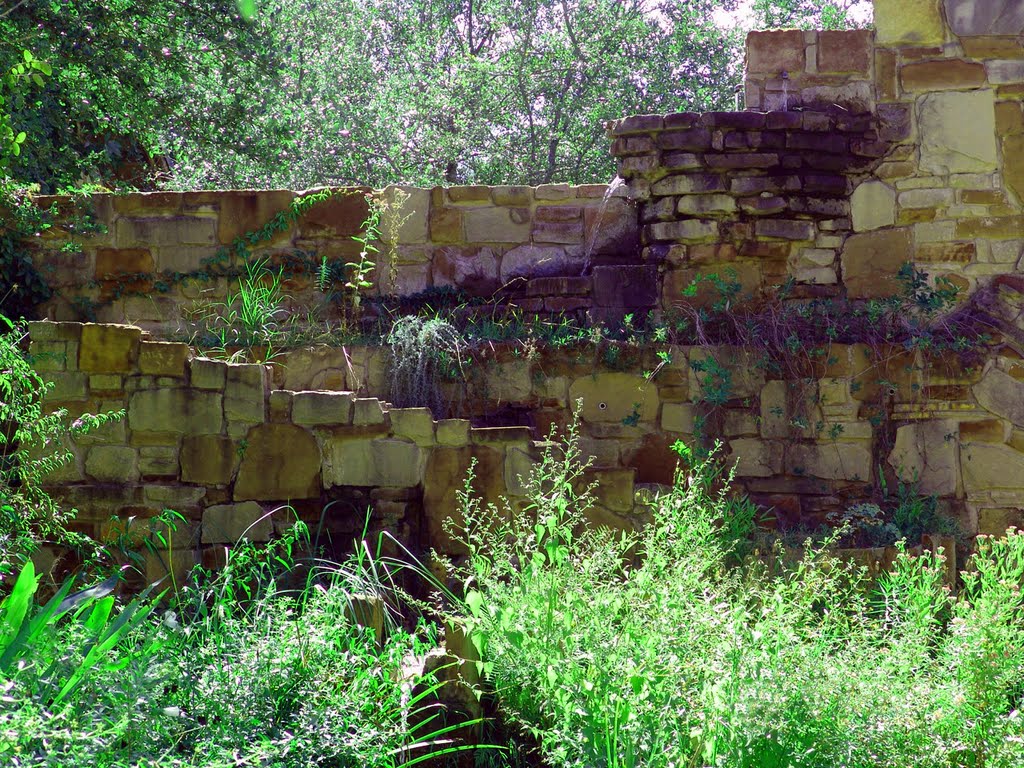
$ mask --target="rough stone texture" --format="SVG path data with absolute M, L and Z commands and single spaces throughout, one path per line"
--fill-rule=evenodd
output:
M 321 455 L 315 439 L 308 431 L 296 426 L 284 424 L 265 424 L 252 428 L 246 437 L 246 446 L 240 464 L 233 494 L 234 500 L 288 500 L 314 498 L 319 495 Z
M 968 92 L 945 91 L 923 95 L 917 101 L 918 130 L 921 137 L 921 154 L 920 167 L 922 171 L 939 175 L 954 173 L 976 173 L 993 171 L 998 166 L 995 139 L 995 99 L 993 90 L 977 90 Z M 970 114 L 970 119 L 963 118 Z
M 352 408 L 354 397 L 352 392 L 303 391 L 294 393 L 292 401 L 292 422 L 297 425 L 306 426 L 330 426 L 347 425 L 352 423 Z
M 182 482 L 209 485 L 229 485 L 240 462 L 240 453 L 239 446 L 229 438 L 219 435 L 187 435 L 182 439 L 180 455 L 181 478 Z
M 963 475 L 964 489 L 967 494 L 986 494 L 996 490 L 1016 490 L 1024 493 L 1024 454 L 1007 445 L 984 443 L 964 443 L 960 450 Z
M 1016 0 L 944 0 L 946 17 L 954 34 L 961 36 L 1000 35 L 1018 35 L 1024 32 L 1024 7 Z
M 1002 142 L 1003 158 L 1003 167 L 1002 171 L 1004 180 L 1007 186 L 1016 196 L 1018 203 L 1024 203 L 1024 135 L 1013 135 L 1005 137 Z
M 658 408 L 657 388 L 653 383 L 640 376 L 624 373 L 601 373 L 576 379 L 570 386 L 569 397 L 572 404 L 582 399 L 581 418 L 587 422 L 620 423 L 635 416 L 638 421 L 649 422 L 657 418 Z
M 894 225 L 896 218 L 896 193 L 890 186 L 880 181 L 869 181 L 858 186 L 854 191 L 851 197 L 851 213 L 854 232 L 864 232 Z
M 138 365 L 140 373 L 148 375 L 165 376 L 183 378 L 186 374 L 186 365 L 191 350 L 187 344 L 166 342 L 143 341 L 140 346 Z
M 367 439 L 338 436 L 325 441 L 322 473 L 324 486 L 328 488 L 336 486 L 378 486 L 402 488 L 417 486 L 422 483 L 427 453 L 414 443 L 393 439 Z
M 944 41 L 944 27 L 939 0 L 874 0 L 875 11 L 874 18 L 876 33 L 876 44 L 887 45 L 902 43 L 921 45 L 940 43 Z
M 138 479 L 139 475 L 137 452 L 131 448 L 126 446 L 106 445 L 108 446 L 95 446 L 89 449 L 85 462 L 85 473 L 97 482 L 128 482 Z
M 977 88 L 986 82 L 986 68 L 983 64 L 956 59 L 944 59 L 940 60 L 905 64 L 900 71 L 900 77 L 904 89 L 908 91 L 934 91 L 948 89 Z
M 138 357 L 138 353 L 142 330 L 136 327 L 117 325 L 98 325 L 89 323 L 83 326 L 81 332 L 81 345 L 79 349 L 78 367 L 82 372 L 101 373 L 127 373 L 133 370 Z
M 273 532 L 273 523 L 270 515 L 254 500 L 240 503 L 209 506 L 204 512 L 202 519 L 202 543 L 207 544 L 226 544 L 233 545 L 244 538 L 252 542 L 264 542 L 269 540 Z
M 952 495 L 956 491 L 958 472 L 957 458 L 958 454 L 957 423 L 949 420 L 937 420 L 902 426 L 897 429 L 894 447 L 887 460 L 905 482 L 917 482 L 920 494 Z
M 130 397 L 127 416 L 129 428 L 136 432 L 146 432 L 180 434 L 220 434 L 224 426 L 222 395 L 213 392 L 179 389 L 155 389 L 137 392 Z
M 837 442 L 801 444 L 790 445 L 785 449 L 786 472 L 790 474 L 834 480 L 844 480 L 868 483 L 872 477 L 873 459 L 868 444 Z
M 905 229 L 895 229 L 856 234 L 847 239 L 841 255 L 842 276 L 849 298 L 876 298 L 892 296 L 899 293 L 900 287 L 895 277 L 902 265 L 913 258 L 909 231 Z
M 1024 426 L 1024 382 L 997 368 L 992 368 L 979 383 L 972 388 L 972 392 L 980 405 L 988 411 L 1012 422 L 1018 426 Z

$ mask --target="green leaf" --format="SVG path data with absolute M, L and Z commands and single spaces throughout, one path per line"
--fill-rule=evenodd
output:
M 23 50 L 23 57 L 26 63 L 32 62 L 33 58 L 32 53 L 28 50 Z
M 44 81 L 42 77 L 38 74 L 33 74 L 32 79 L 35 84 L 40 87 L 44 86 Z
M 251 20 L 256 15 L 256 5 L 255 0 L 236 0 L 238 9 L 241 16 L 247 21 Z
M 482 593 L 476 590 L 471 590 L 467 592 L 465 600 L 467 606 L 473 616 L 480 616 L 483 602 L 483 597 Z
M 15 143 L 18 144 L 24 143 L 27 137 L 27 133 L 23 131 L 19 132 L 14 140 Z

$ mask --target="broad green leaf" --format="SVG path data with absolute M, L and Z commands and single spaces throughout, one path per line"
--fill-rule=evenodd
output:
M 40 87 L 44 86 L 44 81 L 42 77 L 38 74 L 33 74 L 32 79 L 35 84 Z
M 39 580 L 35 573 L 35 567 L 30 559 L 25 565 L 16 581 L 12 592 L 0 605 L 0 651 L 5 651 L 18 634 L 37 588 Z
M 467 606 L 473 616 L 480 616 L 483 602 L 483 597 L 482 593 L 476 590 L 471 590 L 467 592 L 465 600 Z

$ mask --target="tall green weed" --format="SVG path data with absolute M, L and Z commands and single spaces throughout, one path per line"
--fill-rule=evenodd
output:
M 457 614 L 483 652 L 483 668 L 504 713 L 540 744 L 546 762 L 560 766 L 687 766 L 709 768 L 890 768 L 894 766 L 1005 768 L 1024 764 L 1024 723 L 1019 712 L 1024 679 L 1024 535 L 1013 531 L 1001 539 L 981 539 L 964 575 L 964 589 L 956 595 L 944 584 L 941 554 L 900 552 L 891 572 L 873 583 L 862 570 L 831 555 L 835 539 L 810 547 L 794 565 L 769 567 L 758 559 L 736 557 L 750 513 L 728 487 L 729 478 L 714 461 L 688 455 L 673 487 L 655 499 L 652 524 L 635 536 L 596 531 L 582 524 L 592 497 L 578 483 L 582 470 L 576 432 L 571 429 L 563 448 L 550 451 L 528 482 L 529 505 L 486 510 L 466 493 L 462 537 L 470 552 L 461 574 L 466 586 Z

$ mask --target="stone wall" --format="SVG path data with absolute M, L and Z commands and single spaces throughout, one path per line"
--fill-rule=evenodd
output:
M 1023 16 L 1014 1 L 877 0 L 874 32 L 753 32 L 748 40 L 747 112 L 626 117 L 608 126 L 626 188 L 605 201 L 605 186 L 482 187 L 403 191 L 408 197 L 398 216 L 385 222 L 376 293 L 409 295 L 444 285 L 514 303 L 531 312 L 567 312 L 596 321 L 650 309 L 659 320 L 710 298 L 681 293 L 696 278 L 732 270 L 743 288 L 739 300 L 756 302 L 790 283 L 787 302 L 829 299 L 869 302 L 898 292 L 897 272 L 906 261 L 949 281 L 979 302 L 994 341 L 983 360 L 890 346 L 833 343 L 798 382 L 768 370 L 743 349 L 595 347 L 527 351 L 494 345 L 463 392 L 465 420 L 438 420 L 421 409 L 391 409 L 387 350 L 358 347 L 296 350 L 267 366 L 232 366 L 196 358 L 184 345 L 159 342 L 129 327 L 45 323 L 32 326 L 33 353 L 56 386 L 50 402 L 78 412 L 125 407 L 127 419 L 74 446 L 77 458 L 53 486 L 83 511 L 82 525 L 98 526 L 108 513 L 149 515 L 166 506 L 184 509 L 194 527 L 181 535 L 210 556 L 264 509 L 291 500 L 301 515 L 315 521 L 329 501 L 329 525 L 343 538 L 362 527 L 364 507 L 374 507 L 374 524 L 422 546 L 450 546 L 440 527 L 472 458 L 487 498 L 522 497 L 521 477 L 551 425 L 565 425 L 571 403 L 582 401 L 582 446 L 603 483 L 595 520 L 626 528 L 644 519 L 636 490 L 672 479 L 672 441 L 702 434 L 721 439 L 742 486 L 781 521 L 812 523 L 900 476 L 937 495 L 968 533 L 994 533 L 1024 521 L 1024 63 Z M 97 213 L 109 232 L 84 241 L 79 255 L 60 251 L 60 229 L 46 233 L 37 260 L 56 277 L 61 293 L 45 310 L 55 319 L 70 319 L 75 295 L 103 299 L 115 275 L 190 270 L 291 203 L 292 192 L 201 192 L 94 197 Z M 366 207 L 360 195 L 346 195 L 319 205 L 257 252 L 277 258 L 296 248 L 349 261 Z M 179 327 L 183 311 L 207 289 L 221 297 L 226 285 L 181 284 L 165 295 L 143 280 L 137 296 L 109 297 L 99 316 L 165 333 Z M 701 368 L 711 356 L 729 371 L 731 396 L 710 409 Z M 299 310 L 310 299 L 311 276 L 296 275 L 287 286 Z
M 708 301 L 708 297 L 679 298 L 679 289 L 700 276 L 734 270 L 747 298 L 763 297 L 791 279 L 793 300 L 822 297 L 868 301 L 897 293 L 897 271 L 907 262 L 957 286 L 961 303 L 974 297 L 995 341 L 991 355 L 979 363 L 950 352 L 931 360 L 917 351 L 893 349 L 874 359 L 887 360 L 871 388 L 880 399 L 870 406 L 857 376 L 873 366 L 857 347 L 840 349 L 838 368 L 817 379 L 813 423 L 842 425 L 841 439 L 829 442 L 775 431 L 779 415 L 792 412 L 791 382 L 756 382 L 746 394 L 761 420 L 738 439 L 724 433 L 739 462 L 747 486 L 784 508 L 795 502 L 784 496 L 804 491 L 797 503 L 800 513 L 850 497 L 856 486 L 833 486 L 834 499 L 803 484 L 807 478 L 853 483 L 886 466 L 947 499 L 971 531 L 999 532 L 1009 522 L 1020 523 L 1024 497 L 1024 364 L 1024 131 L 1024 46 L 1024 18 L 1019 3 L 995 0 L 875 0 L 875 31 L 815 32 L 783 30 L 749 34 L 745 113 L 648 115 L 624 118 L 608 126 L 619 168 L 640 208 L 644 262 L 659 265 L 664 305 Z
M 638 251 L 635 207 L 620 191 L 613 196 L 605 185 L 576 186 L 553 184 L 532 188 L 519 186 L 474 186 L 427 189 L 393 187 L 378 194 L 389 203 L 380 223 L 380 239 L 370 296 L 411 296 L 435 288 L 457 288 L 471 297 L 490 297 L 503 287 L 503 298 L 520 300 L 525 309 L 542 312 L 581 311 L 615 300 L 602 288 L 609 278 L 605 265 L 634 262 Z M 230 286 L 216 271 L 239 266 L 232 242 L 262 229 L 276 214 L 287 210 L 299 193 L 288 191 L 206 191 L 92 195 L 87 206 L 104 232 L 74 236 L 59 222 L 33 244 L 35 264 L 57 293 L 38 312 L 49 319 L 129 323 L 166 335 L 187 333 L 189 316 L 224 298 Z M 354 240 L 367 216 L 366 189 L 341 189 L 330 199 L 316 204 L 285 230 L 250 246 L 251 256 L 294 266 L 284 284 L 290 310 L 300 315 L 324 298 L 316 290 L 313 270 L 292 258 L 297 253 L 342 264 L 356 260 L 362 246 Z M 73 201 L 65 197 L 37 197 L 38 206 L 70 212 Z M 569 292 L 564 284 L 542 279 L 552 276 L 578 278 Z

